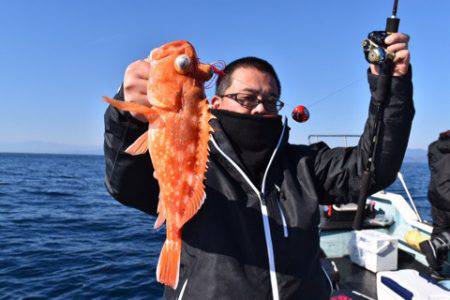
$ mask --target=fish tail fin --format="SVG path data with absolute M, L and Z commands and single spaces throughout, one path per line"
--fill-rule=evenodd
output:
M 148 149 L 148 131 L 147 131 L 141 135 L 138 139 L 125 150 L 125 152 L 131 155 L 140 155 L 146 153 Z
M 103 97 L 104 101 L 121 110 L 135 113 L 144 115 L 150 123 L 157 119 L 158 118 L 158 114 L 155 110 L 150 107 L 140 104 L 134 102 L 130 102 L 120 101 L 106 97 Z
M 176 240 L 170 240 L 168 238 L 165 242 L 160 255 L 157 267 L 156 274 L 157 281 L 174 289 L 176 289 L 178 284 L 179 278 L 180 259 L 181 253 L 181 238 L 177 238 Z

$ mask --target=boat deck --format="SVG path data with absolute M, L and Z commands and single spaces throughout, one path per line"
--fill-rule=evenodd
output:
M 339 285 L 340 289 L 351 291 L 355 291 L 370 298 L 365 299 L 377 299 L 376 274 L 369 271 L 351 262 L 349 256 L 340 258 L 328 258 L 325 260 L 332 260 L 336 264 L 340 274 L 340 283 Z M 398 269 L 413 269 L 426 274 L 430 275 L 430 272 L 427 267 L 416 261 L 413 256 L 406 252 L 399 249 L 398 256 Z M 360 298 L 364 300 L 364 297 Z

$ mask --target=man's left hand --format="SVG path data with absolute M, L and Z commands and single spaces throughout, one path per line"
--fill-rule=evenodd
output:
M 395 65 L 393 73 L 393 76 L 402 76 L 407 74 L 409 69 L 410 59 L 410 52 L 408 49 L 408 43 L 410 38 L 407 34 L 401 33 L 393 33 L 386 38 L 385 42 L 388 46 L 387 51 L 395 54 L 394 61 Z M 372 74 L 379 75 L 379 67 L 375 65 L 371 64 L 370 66 Z

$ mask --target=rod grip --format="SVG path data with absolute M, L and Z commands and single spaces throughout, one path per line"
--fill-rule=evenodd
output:
M 387 18 L 386 23 L 386 30 L 384 30 L 388 33 L 394 33 L 398 32 L 399 28 L 400 19 L 394 16 Z

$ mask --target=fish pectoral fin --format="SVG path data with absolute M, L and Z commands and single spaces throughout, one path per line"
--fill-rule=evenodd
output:
M 138 139 L 125 150 L 125 152 L 131 155 L 141 155 L 146 153 L 148 149 L 148 131 L 147 131 L 141 135 Z
M 144 115 L 147 119 L 149 122 L 153 122 L 155 120 L 159 119 L 159 115 L 158 114 L 153 108 L 140 104 L 134 102 L 130 102 L 120 101 L 106 97 L 103 97 L 104 101 L 121 110 L 135 113 Z

